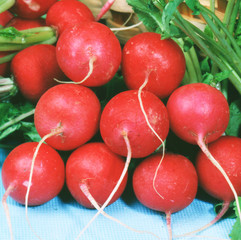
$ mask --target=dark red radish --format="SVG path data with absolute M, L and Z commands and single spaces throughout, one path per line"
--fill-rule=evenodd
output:
M 39 27 L 46 26 L 45 20 L 41 18 L 35 19 L 26 19 L 18 17 L 14 17 L 7 23 L 6 27 L 10 27 L 10 26 L 15 28 L 20 31 L 20 30 L 24 30 L 27 29 Z
M 84 86 L 73 84 L 61 84 L 48 89 L 41 97 L 36 106 L 34 118 L 35 125 L 38 132 L 41 137 L 43 137 L 55 131 L 55 136 L 46 139 L 46 143 L 59 150 L 71 150 L 76 148 L 90 140 L 94 136 L 98 129 L 101 110 L 100 101 L 92 90 Z
M 1 26 L 3 27 L 7 26 L 6 25 L 14 16 L 11 12 L 7 11 L 3 11 L 5 12 L 0 13 L 0 28 Z
M 162 158 L 162 154 L 155 154 L 145 159 L 138 165 L 134 171 L 132 182 L 133 182 L 133 190 L 138 200 L 147 207 L 154 210 L 164 212 L 166 215 L 167 224 L 169 232 L 169 239 L 172 239 L 171 222 L 171 214 L 186 208 L 194 199 L 196 195 L 198 186 L 198 177 L 194 166 L 186 157 L 176 154 L 166 153 L 159 168 L 158 168 L 159 164 Z M 155 181 L 156 190 L 153 187 L 154 177 Z M 157 167 L 159 172 L 156 173 Z M 157 190 L 159 194 L 157 194 L 156 189 Z
M 90 21 L 94 21 L 94 17 L 93 14 L 89 8 L 83 3 L 77 0 L 70 0 L 66 1 L 61 0 L 63 1 L 58 1 L 54 4 L 51 7 L 48 11 L 46 17 L 46 23 L 51 26 L 57 29 L 57 31 L 59 35 L 67 28 L 72 27 L 83 22 Z
M 70 192 L 76 201 L 82 205 L 88 208 L 95 208 L 92 204 L 81 190 L 81 185 L 87 186 L 88 190 L 99 205 L 103 205 L 111 193 L 120 177 L 124 167 L 124 160 L 119 156 L 111 151 L 104 143 L 98 142 L 92 142 L 81 146 L 72 153 L 68 159 L 66 165 L 66 180 L 67 186 Z M 120 197 L 124 190 L 127 182 L 127 174 L 126 174 L 118 190 L 113 197 L 109 203 L 110 204 L 116 201 Z
M 17 15 L 17 16 L 28 19 L 36 19 L 47 13 L 48 9 L 58 0 L 26 0 L 16 0 L 16 1 L 12 8 L 11 7 L 11 11 Z
M 35 168 L 34 166 L 31 188 L 29 196 L 29 205 L 40 205 L 52 199 L 59 194 L 63 186 L 65 179 L 65 170 L 64 163 L 62 159 L 56 150 L 45 144 L 42 144 L 39 150 L 35 163 Z M 34 152 L 36 147 L 37 147 L 38 143 L 34 142 L 28 142 L 20 145 L 13 149 L 4 161 L 1 172 L 2 176 L 3 185 L 6 190 L 10 187 L 14 187 L 13 188 L 9 195 L 11 197 L 16 201 L 21 204 L 25 204 L 25 197 L 29 180 L 30 168 Z
M 55 46 L 47 44 L 37 44 L 24 49 L 17 53 L 12 60 L 11 65 L 11 70 L 20 91 L 25 98 L 33 102 L 37 102 L 44 92 L 48 89 L 57 84 L 54 78 L 63 79 L 64 81 L 65 76 L 59 67 L 56 58 L 56 50 Z
M 0 76 L 5 77 L 10 71 L 10 62 L 7 62 L 0 64 Z M 0 58 L 7 56 L 7 55 L 11 53 L 9 52 L 0 52 Z
M 75 82 L 80 83 L 85 86 L 94 87 L 100 86 L 105 84 L 111 80 L 119 68 L 121 60 L 121 47 L 119 41 L 112 31 L 106 25 L 96 22 L 88 22 L 66 29 L 60 36 L 56 46 L 57 53 L 56 54 L 59 65 L 68 78 Z
M 185 85 L 175 90 L 168 99 L 167 106 L 170 122 L 170 126 L 174 133 L 183 140 L 193 144 L 197 144 L 212 163 L 220 172 L 224 177 L 231 189 L 236 202 L 238 203 L 238 196 L 236 191 L 226 172 L 215 158 L 210 152 L 206 144 L 210 143 L 218 139 L 224 132 L 228 126 L 229 118 L 229 106 L 227 100 L 221 92 L 212 86 L 202 83 L 194 83 L 192 84 Z
M 148 81 L 144 89 L 150 91 L 159 97 L 164 98 L 168 96 L 180 85 L 185 73 L 186 66 L 184 54 L 178 44 L 171 39 L 161 39 L 161 34 L 150 32 L 145 32 L 137 35 L 128 40 L 123 49 L 122 60 L 122 71 L 125 83 L 129 89 L 139 89 L 145 81 L 147 74 L 149 75 Z
M 126 135 L 130 142 L 132 157 L 137 158 L 146 157 L 155 151 L 162 143 L 154 133 L 152 129 L 148 125 L 144 115 L 141 109 L 137 90 L 129 90 L 120 93 L 113 97 L 106 105 L 102 113 L 100 123 L 100 129 L 101 135 L 104 141 L 111 150 L 116 153 L 123 156 L 127 156 L 128 152 L 123 136 Z M 165 106 L 159 98 L 149 91 L 142 91 L 141 96 L 145 112 L 150 124 L 160 138 L 164 141 L 168 135 L 169 129 L 169 123 L 168 114 Z

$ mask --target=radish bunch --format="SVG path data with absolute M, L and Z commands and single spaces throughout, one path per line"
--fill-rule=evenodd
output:
M 224 208 L 219 217 L 227 210 L 227 206 L 241 194 L 241 187 L 238 181 L 241 173 L 240 141 L 238 137 L 223 136 L 229 121 L 229 105 L 222 93 L 212 86 L 202 83 L 195 83 L 181 86 L 186 68 L 185 58 L 182 49 L 171 39 L 162 39 L 160 34 L 150 32 L 138 34 L 122 46 L 113 32 L 104 24 L 96 21 L 89 7 L 76 0 L 63 0 L 59 1 L 39 1 L 31 2 L 26 6 L 26 1 L 17 1 L 10 10 L 17 15 L 6 24 L 20 30 L 48 26 L 56 30 L 56 45 L 35 43 L 16 53 L 11 62 L 11 72 L 22 97 L 35 105 L 34 121 L 35 127 L 42 140 L 38 143 L 24 143 L 13 150 L 5 160 L 2 170 L 3 183 L 6 193 L 3 198 L 7 215 L 9 217 L 6 201 L 8 195 L 24 206 L 43 204 L 57 196 L 66 180 L 68 190 L 77 202 L 87 208 L 95 208 L 99 210 L 87 226 L 109 205 L 115 202 L 123 193 L 127 184 L 129 163 L 133 160 L 137 166 L 134 171 L 132 185 L 136 197 L 143 205 L 166 214 L 169 239 L 172 239 L 171 214 L 186 208 L 195 199 L 199 184 L 212 196 L 224 201 Z M 172 153 L 172 149 L 167 149 L 170 129 L 181 139 L 189 144 L 197 144 L 201 149 L 195 164 L 184 155 Z M 111 85 L 114 79 L 119 74 L 125 86 L 124 90 L 120 91 L 105 102 L 100 92 Z M 60 151 L 68 151 L 70 154 L 65 165 L 59 154 Z M 6 75 L 6 65 L 0 64 L 0 75 Z M 229 158 L 235 169 L 229 167 L 225 158 Z M 46 13 L 46 21 L 40 17 Z M 84 227 L 79 236 L 85 232 Z

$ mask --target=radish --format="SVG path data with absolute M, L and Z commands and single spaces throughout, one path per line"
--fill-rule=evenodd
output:
M 63 1 L 58 1 L 50 7 L 50 8 L 47 13 L 46 18 L 46 23 L 51 26 L 57 29 L 58 34 L 60 35 L 63 31 L 65 29 L 69 27 L 72 27 L 80 23 L 88 21 L 94 21 L 94 17 L 91 11 L 85 4 L 81 2 L 76 0 L 70 0 L 66 1 L 61 0 Z
M 2 25 L 2 27 L 5 27 L 8 22 L 14 17 L 13 14 L 8 11 L 3 11 L 5 12 L 0 13 L 0 29 Z
M 10 62 L 7 62 L 0 64 L 0 76 L 1 76 L 5 77 L 7 74 L 8 76 L 8 74 L 10 70 Z M 9 52 L 0 52 L 0 58 L 7 56 L 7 55 L 11 53 Z
M 45 20 L 41 18 L 35 19 L 26 19 L 18 17 L 14 17 L 7 23 L 6 27 L 10 27 L 10 26 L 15 28 L 20 31 L 23 30 L 33 28 L 44 26 L 46 26 Z
M 106 25 L 96 22 L 88 22 L 66 29 L 60 36 L 56 46 L 57 53 L 56 54 L 59 65 L 62 70 L 66 75 L 69 78 L 73 81 L 89 87 L 97 87 L 105 84 L 111 80 L 119 68 L 121 60 L 121 47 L 119 41 L 112 31 Z
M 42 144 L 39 149 L 39 153 L 36 158 L 36 162 L 32 177 L 31 186 L 29 186 L 29 175 L 33 156 L 38 143 L 34 142 L 28 142 L 19 145 L 11 151 L 5 160 L 2 167 L 2 179 L 3 185 L 6 190 L 6 192 L 3 197 L 3 202 L 7 217 L 11 234 L 12 237 L 10 218 L 6 201 L 7 197 L 9 196 L 19 203 L 24 204 L 26 200 L 27 187 L 31 187 L 31 191 L 29 192 L 28 201 L 29 205 L 33 206 L 43 204 L 49 201 L 58 195 L 64 185 L 65 177 L 65 168 L 63 160 L 55 150 L 46 144 Z
M 158 153 L 151 156 L 143 160 L 134 171 L 132 182 L 133 182 L 133 190 L 138 200 L 147 207 L 154 210 L 163 212 L 166 214 L 166 218 L 169 236 L 169 239 L 172 239 L 171 220 L 171 214 L 186 208 L 194 199 L 196 195 L 198 186 L 198 178 L 194 165 L 186 157 L 176 154 L 166 153 L 158 170 L 157 175 L 155 170 L 158 166 L 161 159 L 162 159 L 162 155 Z M 156 188 L 160 195 L 156 193 L 155 189 L 153 187 L 153 181 L 156 177 Z
M 170 95 L 172 91 L 179 86 L 184 76 L 186 67 L 184 54 L 181 49 L 177 44 L 177 43 L 170 39 L 161 39 L 161 34 L 149 32 L 145 32 L 137 35 L 128 40 L 123 49 L 122 64 L 122 71 L 125 83 L 129 89 L 139 89 L 146 77 L 146 74 L 149 73 L 149 80 L 144 90 L 148 90 L 155 94 L 160 98 L 164 98 Z
M 231 189 L 226 180 L 217 168 L 210 162 L 205 154 L 201 151 L 197 154 L 196 163 L 196 168 L 198 176 L 200 186 L 210 195 L 215 198 L 223 201 L 223 206 L 221 210 L 217 216 L 210 223 L 199 229 L 188 234 L 199 232 L 210 226 L 219 220 L 225 213 L 229 209 L 230 202 L 234 200 L 234 195 Z M 237 195 L 241 196 L 241 184 L 240 180 L 241 176 L 241 139 L 237 137 L 231 136 L 223 136 L 211 143 L 210 143 L 208 147 L 210 152 L 222 167 L 227 174 L 235 189 L 237 193 Z
M 58 0 L 51 0 L 45 1 L 47 0 L 16 0 L 15 3 L 11 9 L 11 11 L 17 15 L 17 16 L 28 19 L 35 19 L 40 17 L 46 13 L 47 13 L 48 9 Z
M 221 172 L 232 191 L 237 204 L 238 202 L 238 197 L 235 189 L 226 172 L 219 163 L 212 155 L 209 151 L 206 145 L 207 144 L 216 140 L 223 134 L 228 125 L 229 119 L 229 106 L 227 100 L 221 92 L 212 86 L 202 83 L 193 83 L 191 84 L 185 85 L 175 90 L 168 99 L 167 106 L 170 122 L 170 126 L 174 133 L 183 140 L 193 144 L 197 144 L 212 163 Z M 239 203 L 238 205 L 238 212 L 240 213 Z
M 137 158 L 146 157 L 155 151 L 162 142 L 159 140 L 147 124 L 145 117 L 140 107 L 140 103 L 138 97 L 138 90 L 129 90 L 120 93 L 113 97 L 106 105 L 102 113 L 100 123 L 100 129 L 101 135 L 104 141 L 111 150 L 116 153 L 123 156 L 127 156 L 128 152 L 123 136 L 127 136 L 130 142 L 131 147 L 132 157 Z M 166 107 L 160 99 L 152 93 L 148 91 L 142 91 L 141 95 L 144 108 L 150 123 L 154 129 L 163 141 L 166 139 L 169 129 L 169 121 Z
M 34 118 L 35 125 L 38 132 L 41 137 L 47 136 L 49 133 L 52 137 L 46 138 L 46 142 L 54 148 L 60 150 L 72 150 L 87 142 L 94 136 L 98 129 L 101 110 L 100 102 L 94 92 L 90 89 L 81 85 L 69 84 L 61 84 L 48 89 L 41 97 L 36 106 Z
M 27 99 L 33 102 L 37 102 L 43 93 L 48 89 L 53 86 L 57 84 L 54 78 L 65 79 L 65 76 L 59 67 L 56 58 L 56 50 L 55 46 L 46 44 L 37 44 L 24 49 L 16 54 L 12 60 L 11 65 L 11 69 L 16 82 L 19 89 L 23 96 Z
M 66 165 L 66 180 L 67 186 L 72 195 L 76 200 L 80 204 L 88 208 L 95 208 L 92 204 L 81 190 L 81 186 L 86 186 L 91 194 L 95 200 L 99 205 L 103 205 L 106 200 L 115 186 L 121 174 L 124 167 L 124 162 L 122 158 L 116 154 L 111 151 L 104 143 L 100 142 L 92 142 L 81 146 L 72 153 L 68 159 Z M 120 197 L 124 190 L 127 182 L 127 173 L 118 190 L 113 197 L 109 203 L 110 204 L 116 201 Z

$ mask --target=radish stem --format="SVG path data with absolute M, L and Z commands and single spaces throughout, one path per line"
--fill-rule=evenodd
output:
M 0 13 L 1 13 L 9 9 L 15 4 L 15 0 L 3 0 L 5 1 L 1 1 L 0 4 Z

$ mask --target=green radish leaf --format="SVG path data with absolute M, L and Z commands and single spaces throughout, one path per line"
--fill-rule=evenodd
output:
M 234 210 L 236 215 L 236 219 L 237 218 L 235 223 L 234 224 L 231 232 L 229 236 L 230 236 L 232 240 L 241 240 L 241 225 L 239 216 L 236 202 L 234 202 Z M 241 208 L 241 197 L 237 198 L 239 199 L 239 205 Z
M 27 129 L 26 128 L 22 128 L 22 121 L 27 118 L 33 115 L 34 111 L 34 107 L 31 103 L 27 102 L 19 104 L 6 103 L 2 102 L 1 104 L 0 102 L 0 116 L 1 114 L 0 123 L 0 140 L 4 139 L 4 138 L 13 133 L 19 130 L 23 132 Z
M 226 130 L 226 134 L 232 136 L 241 137 L 241 100 L 237 100 L 231 103 L 229 108 L 230 110 L 230 118 L 228 126 Z
M 148 30 L 155 33 L 158 27 L 157 20 L 155 19 L 160 19 L 160 12 L 158 8 L 156 8 L 152 1 L 148 0 L 127 0 L 127 3 L 132 7 L 134 11 L 137 15 L 140 21 L 142 21 Z
M 193 11 L 193 15 L 198 15 L 200 14 L 199 5 L 200 4 L 198 0 L 186 0 L 185 2 L 188 7 Z
M 29 140 L 34 142 L 38 142 L 42 139 L 41 138 L 38 133 L 35 127 L 34 122 L 21 122 L 21 126 L 20 129 L 23 133 L 24 137 Z
M 21 32 L 19 32 L 16 28 L 12 27 L 8 27 L 6 28 L 0 29 L 0 37 L 3 37 L 13 39 L 16 37 L 19 37 L 23 35 Z

